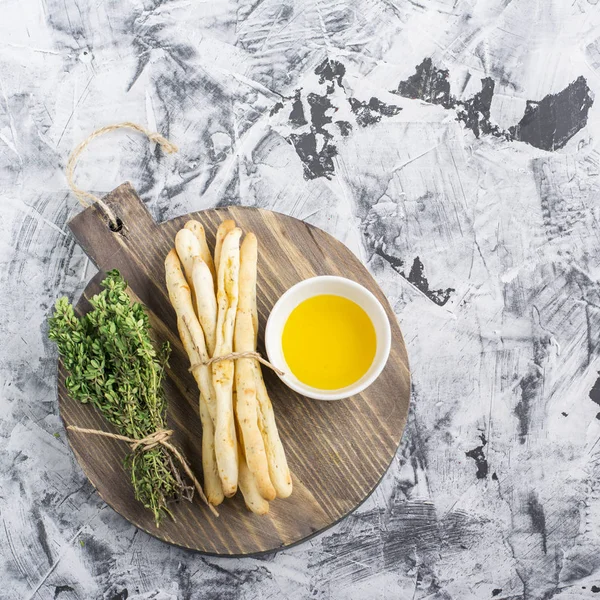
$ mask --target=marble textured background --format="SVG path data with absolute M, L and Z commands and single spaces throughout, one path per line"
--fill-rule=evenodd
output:
M 440 600 L 600 598 L 600 303 L 600 101 L 600 6 L 597 0 L 153 0 L 0 0 L 0 305 L 2 310 L 0 356 L 0 598 L 73 599 L 275 598 Z M 46 340 L 48 311 L 59 294 L 78 297 L 95 270 L 67 230 L 66 221 L 79 210 L 63 176 L 66 159 L 72 148 L 98 126 L 130 119 L 162 132 L 181 146 L 180 154 L 166 158 L 133 133 L 99 140 L 77 173 L 86 188 L 103 193 L 131 179 L 157 220 L 220 204 L 236 203 L 273 209 L 304 219 L 336 235 L 364 260 L 389 297 L 405 334 L 414 378 L 413 406 L 402 446 L 387 476 L 369 501 L 335 528 L 300 546 L 269 556 L 239 560 L 207 558 L 172 548 L 137 531 L 103 503 L 82 474 L 66 442 L 55 400 L 56 349 Z

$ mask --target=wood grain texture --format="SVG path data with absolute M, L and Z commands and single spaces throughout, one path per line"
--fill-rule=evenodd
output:
M 82 313 L 89 309 L 88 299 L 100 290 L 99 284 L 108 269 L 118 268 L 139 300 L 146 304 L 157 341 L 170 341 L 173 351 L 165 384 L 169 402 L 168 425 L 176 430 L 174 441 L 181 448 L 197 474 L 201 475 L 201 428 L 198 413 L 198 390 L 190 373 L 188 360 L 176 334 L 176 316 L 168 300 L 164 279 L 164 258 L 174 243 L 175 233 L 192 217 L 203 223 L 211 248 L 219 222 L 232 217 L 244 231 L 254 231 L 259 238 L 258 305 L 260 326 L 259 351 L 264 351 L 262 335 L 270 309 L 285 290 L 304 278 L 320 275 L 339 275 L 355 280 L 373 292 L 387 310 L 392 329 L 392 347 L 388 364 L 379 378 L 364 393 L 336 403 L 309 400 L 288 389 L 268 368 L 263 371 L 293 476 L 295 490 L 290 498 L 272 501 L 268 516 L 255 516 L 245 509 L 240 493 L 219 506 L 220 517 L 214 517 L 200 501 L 180 502 L 173 507 L 175 521 L 167 520 L 157 529 L 151 516 L 134 498 L 128 475 L 121 465 L 128 450 L 127 445 L 113 440 L 67 432 L 78 461 L 104 501 L 139 528 L 167 542 L 206 553 L 233 556 L 275 550 L 298 542 L 327 528 L 349 513 L 370 495 L 386 471 L 398 447 L 406 421 L 410 396 L 410 379 L 406 349 L 392 309 L 368 271 L 343 244 L 321 230 L 293 218 L 261 209 L 233 207 L 194 213 L 157 225 L 129 183 L 123 184 L 104 198 L 124 223 L 120 232 L 112 232 L 96 206 L 87 209 L 71 221 L 69 226 L 80 244 L 101 271 L 88 285 L 76 308 Z M 109 426 L 95 409 L 74 401 L 66 394 L 61 364 L 58 390 L 61 415 L 65 424 L 109 430 Z

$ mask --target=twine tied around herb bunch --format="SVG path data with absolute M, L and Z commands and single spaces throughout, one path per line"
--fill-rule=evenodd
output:
M 158 144 L 166 154 L 170 154 L 178 152 L 178 147 L 163 136 L 156 132 L 151 132 L 142 126 L 132 122 L 124 122 L 110 125 L 98 129 L 89 135 L 84 141 L 79 144 L 71 154 L 68 160 L 66 168 L 66 174 L 68 185 L 79 201 L 82 206 L 86 208 L 97 202 L 108 218 L 111 229 L 117 230 L 119 224 L 116 216 L 111 208 L 100 198 L 78 187 L 75 183 L 74 178 L 74 174 L 77 163 L 81 155 L 91 141 L 100 136 L 118 129 L 127 128 L 137 131 L 146 136 L 149 140 Z
M 201 498 L 214 514 L 218 517 L 218 513 L 214 506 L 208 502 L 200 483 L 184 457 L 175 446 L 168 441 L 174 433 L 173 430 L 164 429 L 158 430 L 142 439 L 137 439 L 105 431 L 78 427 L 78 426 L 69 425 L 66 429 L 80 433 L 100 436 L 127 442 L 130 446 L 132 452 L 141 451 L 147 451 L 159 445 L 163 446 L 167 450 L 178 460 L 186 473 L 193 483 Z

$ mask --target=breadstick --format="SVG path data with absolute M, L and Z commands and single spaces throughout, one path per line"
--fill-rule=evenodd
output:
M 214 289 L 214 283 L 208 265 L 199 257 L 193 258 L 192 277 L 196 303 L 196 312 L 203 330 L 209 355 L 212 357 L 215 349 L 216 341 L 217 309 L 217 304 Z
M 259 364 L 254 364 L 258 406 L 258 424 L 263 438 L 268 460 L 270 478 L 279 498 L 287 498 L 292 492 L 292 480 L 284 449 L 280 439 L 271 402 L 266 389 Z
M 270 480 L 269 467 L 263 439 L 258 424 L 256 385 L 254 371 L 255 358 L 238 358 L 235 367 L 235 381 L 237 394 L 236 411 L 237 420 L 244 444 L 244 454 L 248 468 L 254 477 L 259 491 L 265 500 L 273 500 L 276 496 L 276 491 Z M 255 338 L 252 314 L 256 292 L 257 262 L 257 240 L 254 234 L 248 232 L 240 249 L 239 296 L 234 335 L 234 352 L 255 351 Z
M 191 289 L 193 285 L 192 277 L 193 263 L 194 257 L 200 257 L 200 245 L 195 235 L 189 229 L 182 229 L 177 232 L 175 239 L 175 246 L 180 260 L 183 265 L 186 279 Z
M 269 505 L 268 501 L 264 499 L 259 490 L 256 480 L 248 468 L 244 454 L 244 442 L 238 427 L 236 426 L 239 438 L 238 443 L 239 471 L 239 486 L 244 498 L 246 507 L 252 512 L 256 514 L 263 515 L 269 513 Z
M 229 232 L 235 228 L 235 222 L 232 220 L 224 220 L 219 226 L 217 231 L 216 238 L 214 254 L 214 263 L 218 278 L 219 265 L 222 247 L 224 239 Z
M 254 332 L 254 351 L 257 347 L 258 333 L 259 324 L 258 320 L 257 301 L 257 295 L 256 291 L 257 283 L 257 274 L 255 274 L 254 281 L 252 288 L 252 296 L 249 302 L 251 306 L 252 321 Z M 258 270 L 258 241 L 253 233 L 251 234 L 256 241 L 256 270 Z
M 219 505 L 223 500 L 224 496 L 218 472 L 215 453 L 214 434 L 214 426 L 205 396 L 201 393 L 199 399 L 199 409 L 202 426 L 202 459 L 205 491 L 208 501 L 214 505 Z M 192 364 L 199 364 L 201 360 L 199 352 L 193 343 L 187 326 L 182 320 L 178 318 L 178 329 L 180 338 Z M 208 367 L 200 367 L 192 370 L 199 387 L 204 387 L 204 383 L 201 370 L 208 371 Z M 212 394 L 212 385 L 209 378 L 209 388 Z
M 190 361 L 195 367 L 192 372 L 197 382 L 208 411 L 210 421 L 210 406 L 216 414 L 216 402 L 212 382 L 210 368 L 201 364 L 208 359 L 204 338 L 202 330 L 193 310 L 190 290 L 183 275 L 176 251 L 172 249 L 165 259 L 166 282 L 170 300 L 176 312 L 177 316 L 179 334 Z M 222 500 L 222 492 L 220 482 L 215 482 L 211 474 L 214 470 L 214 449 L 211 453 L 211 425 L 207 424 L 205 428 L 206 413 L 203 418 L 202 406 L 200 413 L 203 420 L 203 431 L 207 437 L 203 444 L 203 467 L 207 497 L 211 504 L 219 504 Z
M 285 498 L 292 494 L 292 480 L 285 453 L 278 431 L 272 406 L 263 378 L 261 367 L 257 361 L 253 361 L 258 405 L 258 425 L 262 435 L 268 460 L 270 478 L 278 497 Z M 252 301 L 253 321 L 255 329 L 255 340 L 257 339 L 258 329 L 258 320 L 256 298 L 256 288 L 254 288 L 254 297 Z
M 262 435 L 268 460 L 270 478 L 279 498 L 286 498 L 292 494 L 292 480 L 285 453 L 278 431 L 272 406 L 263 378 L 261 367 L 258 361 L 253 361 L 258 405 L 258 425 Z M 255 339 L 257 338 L 258 328 L 258 320 L 255 291 L 252 308 L 255 327 Z
M 215 448 L 220 477 L 224 492 L 227 497 L 234 495 L 237 489 L 238 477 L 238 459 L 237 444 L 234 420 L 232 394 L 234 378 L 234 368 L 233 359 L 217 362 L 212 365 L 213 383 L 216 399 Z M 239 267 L 239 240 L 242 232 L 239 228 L 235 228 L 225 236 L 222 246 L 221 258 L 218 264 L 218 282 L 217 303 L 218 307 L 215 357 L 227 355 L 232 352 L 235 317 L 238 303 Z
M 182 229 L 176 233 L 175 242 L 175 247 L 180 260 L 184 268 L 185 277 L 190 289 L 192 301 L 192 305 L 195 311 L 196 301 L 192 275 L 193 271 L 193 262 L 194 258 L 199 256 L 200 250 L 199 242 L 193 233 L 186 229 Z
M 216 282 L 216 274 L 213 259 L 206 240 L 205 230 L 202 224 L 195 220 L 190 220 L 185 225 L 185 229 L 192 231 L 198 240 L 200 249 L 200 258 L 205 262 L 209 269 L 212 277 L 213 282 Z
M 220 481 L 216 459 L 215 448 L 214 425 L 204 398 L 201 394 L 199 407 L 202 426 L 202 455 L 205 491 L 210 504 L 217 505 L 223 501 L 224 496 L 222 486 Z
M 170 301 L 175 310 L 178 320 L 182 321 L 189 331 L 192 345 L 199 357 L 190 354 L 190 350 L 186 349 L 192 365 L 197 365 L 194 370 L 194 374 L 198 373 L 201 383 L 200 389 L 209 404 L 214 402 L 214 393 L 212 386 L 211 368 L 201 364 L 209 360 L 202 329 L 193 309 L 190 289 L 182 273 L 176 250 L 171 250 L 165 260 L 166 280 Z M 178 323 L 178 329 L 181 329 L 181 323 Z

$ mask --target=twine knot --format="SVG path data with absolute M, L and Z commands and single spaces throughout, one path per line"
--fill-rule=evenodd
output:
M 209 503 L 199 482 L 185 458 L 181 453 L 169 440 L 173 434 L 173 430 L 163 429 L 158 430 L 141 439 L 137 439 L 122 435 L 100 430 L 81 428 L 77 426 L 69 425 L 67 429 L 75 432 L 100 436 L 127 442 L 134 452 L 141 448 L 143 452 L 150 450 L 160 445 L 173 455 L 179 462 L 186 473 L 193 483 L 201 498 L 213 513 L 218 517 L 218 513 L 212 504 Z
M 164 443 L 173 435 L 173 430 L 161 429 L 153 433 L 142 439 L 130 443 L 131 450 L 135 452 L 140 446 L 144 452 Z

